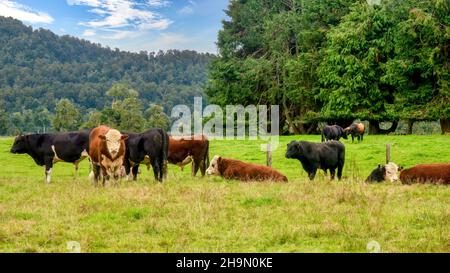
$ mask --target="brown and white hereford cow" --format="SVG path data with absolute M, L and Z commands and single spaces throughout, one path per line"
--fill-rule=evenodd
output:
M 227 179 L 233 179 L 245 181 L 255 180 L 258 181 L 263 181 L 267 180 L 270 181 L 287 182 L 288 178 L 276 170 L 270 167 L 265 166 L 256 164 L 243 162 L 238 160 L 222 158 L 222 157 L 216 155 L 212 160 L 209 167 L 206 172 L 209 175 L 218 175 L 223 177 Z
M 400 179 L 404 184 L 419 183 L 427 183 L 446 184 L 450 184 L 450 163 L 437 163 L 433 164 L 420 164 L 413 167 L 403 170 L 400 174 Z
M 99 126 L 92 130 L 89 137 L 89 154 L 92 165 L 92 176 L 94 185 L 97 185 L 101 174 L 102 178 L 102 183 L 104 187 L 106 182 L 111 176 L 115 182 L 120 178 L 125 152 L 125 141 L 128 137 L 128 135 L 122 135 L 118 130 L 112 129 L 106 126 Z
M 192 162 L 192 176 L 196 175 L 199 169 L 203 177 L 205 175 L 206 169 L 209 164 L 209 142 L 208 138 L 204 135 L 198 135 L 196 136 L 184 136 L 180 137 L 170 136 L 169 139 L 169 150 L 167 159 L 169 163 L 177 165 L 183 170 L 184 166 Z

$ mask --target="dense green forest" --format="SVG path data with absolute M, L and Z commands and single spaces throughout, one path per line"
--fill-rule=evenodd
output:
M 377 1 L 355 0 L 286 0 L 280 1 L 258 0 L 231 0 L 226 12 L 229 18 L 223 22 L 223 29 L 219 32 L 218 43 L 220 57 L 213 61 L 206 90 L 211 102 L 222 105 L 231 104 L 279 104 L 283 133 L 311 133 L 317 131 L 319 123 L 326 122 L 346 126 L 355 119 L 369 122 L 370 134 L 388 133 L 396 130 L 400 121 L 407 126 L 407 132 L 411 132 L 415 122 L 440 120 L 442 132 L 450 132 L 450 92 L 449 88 L 450 74 L 450 2 L 446 0 L 387 0 Z M 389 128 L 383 128 L 379 125 L 386 122 L 393 125 Z M 376 5 L 369 2 L 381 2 Z
M 113 109 L 113 101 L 116 97 L 105 94 L 117 83 L 123 84 L 122 89 L 134 90 L 136 94 L 124 96 L 123 100 L 134 98 L 139 104 L 132 107 L 142 112 L 156 110 L 158 105 L 164 106 L 164 111 L 169 113 L 173 105 L 182 104 L 192 105 L 194 96 L 203 96 L 203 86 L 207 78 L 207 67 L 214 56 L 210 54 L 203 54 L 187 50 L 183 51 L 173 50 L 155 53 L 144 52 L 132 53 L 109 48 L 70 36 L 59 36 L 46 29 L 33 29 L 14 19 L 0 16 L 0 134 L 14 134 L 18 132 L 37 132 L 66 129 L 54 124 L 57 104 L 63 99 L 63 105 L 69 103 L 75 107 L 80 116 L 74 124 L 65 127 L 80 126 L 99 116 L 102 109 Z M 104 119 L 109 115 L 103 113 Z M 119 107 L 117 102 L 114 107 Z

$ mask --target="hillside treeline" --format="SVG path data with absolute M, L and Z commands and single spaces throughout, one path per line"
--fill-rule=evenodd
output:
M 450 71 L 449 67 L 450 39 L 450 5 L 448 0 L 384 0 L 377 4 L 368 3 L 381 1 L 351 0 L 284 0 L 280 1 L 258 0 L 231 0 L 226 12 L 229 18 L 224 21 L 218 39 L 220 57 L 213 61 L 206 90 L 211 102 L 222 105 L 233 104 L 280 104 L 280 123 L 284 133 L 311 133 L 317 131 L 319 123 L 325 122 L 347 126 L 355 119 L 368 121 L 370 132 L 374 134 L 394 132 L 400 121 L 406 124 L 410 133 L 415 122 L 440 120 L 442 132 L 450 132 L 450 92 L 449 87 Z M 390 128 L 382 128 L 379 124 L 393 124 Z
M 136 98 L 144 110 L 149 109 L 154 105 L 161 105 L 168 114 L 173 106 L 179 104 L 193 104 L 193 96 L 202 96 L 204 84 L 207 78 L 207 67 L 214 56 L 210 54 L 203 54 L 187 50 L 183 51 L 173 50 L 158 53 L 150 52 L 131 53 L 109 48 L 84 40 L 68 36 L 59 36 L 48 30 L 31 28 L 14 19 L 0 16 L 0 134 L 12 134 L 19 129 L 23 132 L 36 132 L 36 127 L 43 128 L 40 124 L 47 123 L 36 119 L 46 120 L 49 116 L 54 116 L 57 104 L 63 99 L 70 101 L 78 110 L 86 123 L 90 113 L 95 110 L 99 111 L 112 105 L 114 97 L 106 95 L 107 91 L 116 83 L 120 83 L 136 91 Z M 45 130 L 54 130 L 52 124 Z

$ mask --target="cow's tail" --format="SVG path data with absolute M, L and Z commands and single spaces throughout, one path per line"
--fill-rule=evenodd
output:
M 161 128 L 162 138 L 162 153 L 163 167 L 162 165 L 163 173 L 163 179 L 167 179 L 168 165 L 168 161 L 167 156 L 168 158 L 169 142 L 169 137 L 166 131 L 162 129 Z
M 209 150 L 209 140 L 207 140 L 207 143 L 206 152 L 204 160 L 206 164 L 206 168 L 208 168 L 210 163 Z

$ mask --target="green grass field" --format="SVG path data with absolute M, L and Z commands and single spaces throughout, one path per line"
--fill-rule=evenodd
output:
M 53 170 L 53 184 L 45 185 L 43 168 L 35 165 L 29 155 L 13 155 L 9 153 L 13 138 L 0 138 L 0 160 L 2 168 L 0 175 L 0 252 L 67 252 L 67 241 L 78 241 L 82 252 L 367 252 L 367 244 L 374 239 L 380 244 L 382 252 L 450 252 L 450 187 L 435 185 L 406 185 L 387 183 L 368 185 L 363 182 L 372 169 L 385 160 L 385 143 L 392 143 L 392 161 L 406 167 L 420 163 L 437 162 L 450 162 L 450 136 L 372 136 L 368 135 L 363 143 L 356 144 L 346 141 L 346 162 L 343 181 L 330 181 L 320 171 L 314 182 L 309 182 L 298 161 L 284 159 L 286 144 L 292 140 L 304 140 L 319 141 L 320 136 L 299 136 L 281 137 L 280 148 L 273 153 L 273 166 L 288 176 L 288 184 L 226 181 L 218 177 L 190 178 L 190 165 L 182 173 L 176 166 L 170 165 L 168 182 L 158 184 L 144 167 L 137 183 L 123 181 L 118 188 L 93 188 L 87 177 L 89 169 L 87 160 L 82 163 L 78 178 L 74 178 L 74 169 L 71 164 L 57 163 Z M 218 141 L 211 141 L 210 156 L 218 155 L 264 164 L 266 154 L 258 149 L 261 142 L 247 141 Z

